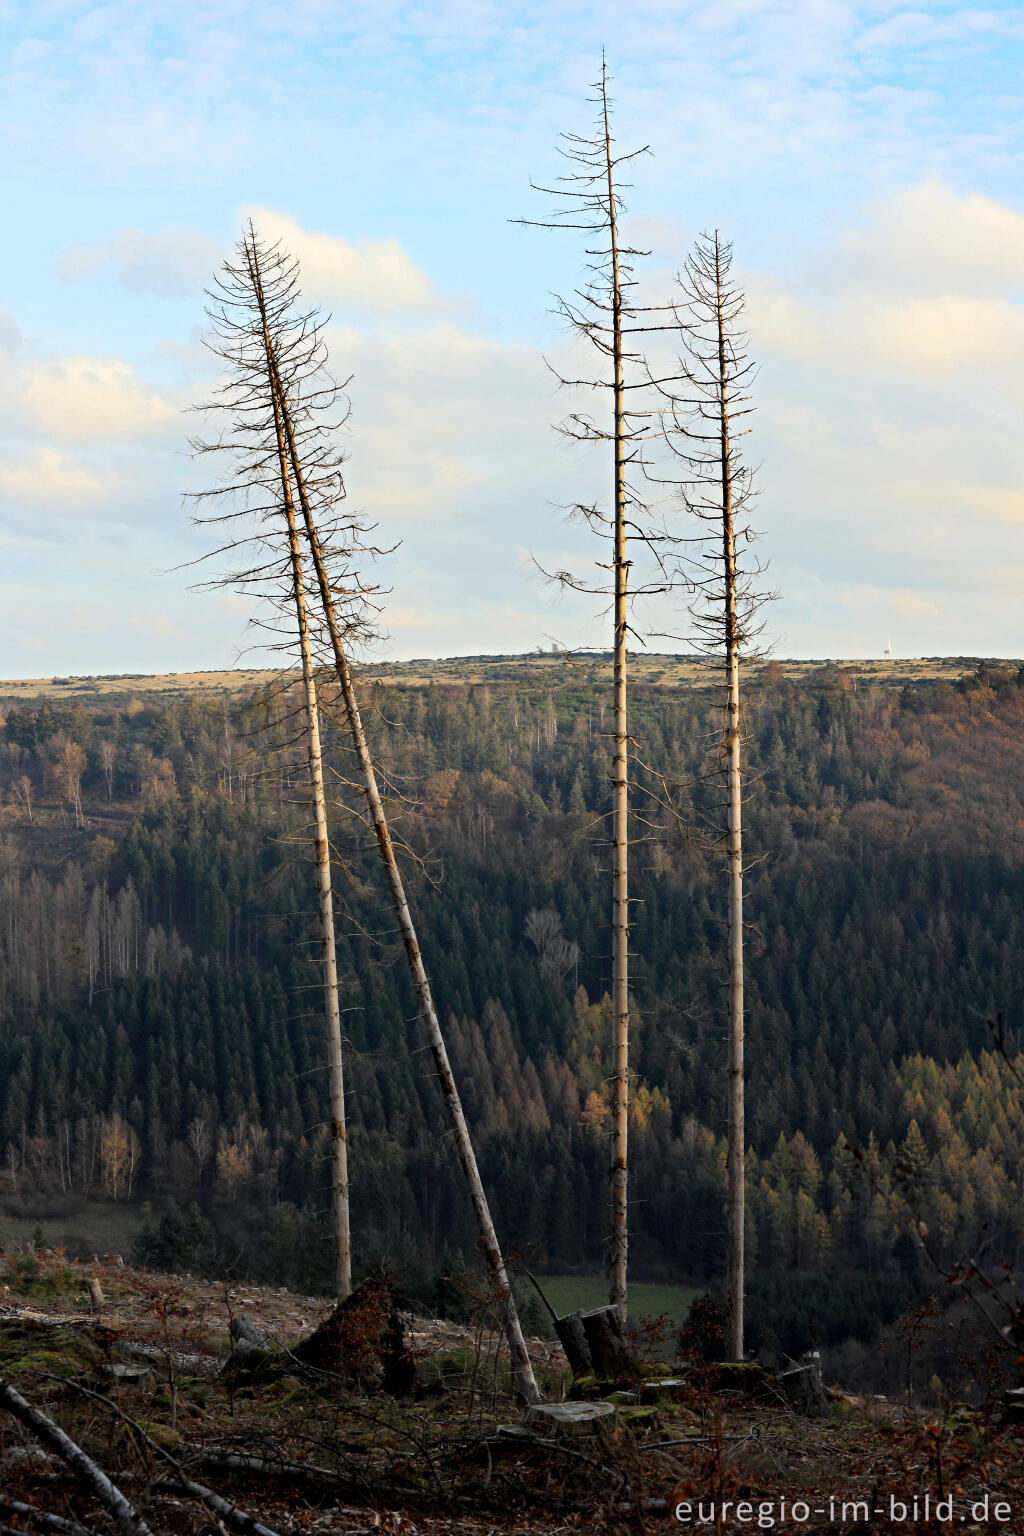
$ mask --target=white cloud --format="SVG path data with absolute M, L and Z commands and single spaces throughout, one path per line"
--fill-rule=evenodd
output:
M 1024 353 L 1024 219 L 1010 207 L 928 181 L 876 202 L 861 223 L 781 279 L 758 278 L 748 286 L 752 352 L 761 365 L 757 389 L 757 457 L 763 459 L 763 524 L 783 600 L 772 620 L 805 651 L 812 632 L 835 634 L 833 654 L 842 654 L 841 635 L 860 645 L 899 624 L 903 652 L 1019 650 L 1018 624 L 993 596 L 996 573 L 1015 562 L 1024 519 L 1024 453 L 1016 427 L 1024 386 L 1019 360 Z
M 862 223 L 842 236 L 830 256 L 830 268 L 847 281 L 871 284 L 874 274 L 891 289 L 903 289 L 911 294 L 960 292 L 966 285 L 974 297 L 1024 288 L 1024 214 L 977 192 L 960 193 L 933 177 L 872 202 Z
M 934 48 L 941 45 L 969 43 L 990 36 L 1005 38 L 1020 36 L 1024 22 L 1019 13 L 963 7 L 950 14 L 937 15 L 921 10 L 901 11 L 866 29 L 856 37 L 856 51 L 873 52 L 896 52 Z
M 388 313 L 403 312 L 434 315 L 462 310 L 466 305 L 439 294 L 425 272 L 413 262 L 396 239 L 352 243 L 342 237 L 308 230 L 286 214 L 263 207 L 247 207 L 242 210 L 243 220 L 251 219 L 260 236 L 272 242 L 281 241 L 288 252 L 299 260 L 304 293 L 340 307 Z
M 12 461 L 0 461 L 0 495 L 14 503 L 61 514 L 90 507 L 103 495 L 104 484 L 91 468 L 51 448 L 41 448 Z
M 179 417 L 178 407 L 164 393 L 144 383 L 132 367 L 120 359 L 80 356 L 25 364 L 17 381 L 18 400 L 13 404 L 28 425 L 56 441 L 78 443 L 122 440 L 163 434 Z
M 940 608 L 934 599 L 918 591 L 902 588 L 889 588 L 868 584 L 851 585 L 837 588 L 835 599 L 841 606 L 863 616 L 893 614 L 904 617 L 939 616 Z
M 89 241 L 75 246 L 64 255 L 59 264 L 59 274 L 65 282 L 90 282 L 112 277 L 129 289 L 163 295 L 197 295 L 210 281 L 224 256 L 224 249 L 218 242 L 196 230 L 182 227 L 148 233 L 137 229 L 124 229 L 111 239 Z
M 1017 296 L 1024 290 L 1024 215 L 976 194 L 961 195 L 931 180 L 874 204 L 864 222 L 807 263 L 798 286 L 756 279 L 749 285 L 749 314 L 757 348 L 841 376 L 911 374 L 934 380 L 966 370 L 1001 374 L 1005 386 L 1017 392 L 1017 361 L 1024 350 L 1024 305 Z
M 749 293 L 752 330 L 757 348 L 833 373 L 855 374 L 908 373 L 931 379 L 960 370 L 984 371 L 1009 367 L 1024 354 L 1024 306 L 1007 299 L 977 297 L 959 292 L 921 298 L 894 296 L 881 272 L 876 287 L 838 296 L 826 292 L 812 299 L 751 284 Z

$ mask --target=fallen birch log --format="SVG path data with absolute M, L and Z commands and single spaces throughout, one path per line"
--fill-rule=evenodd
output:
M 163 1459 L 173 1469 L 170 1478 L 164 1480 L 164 1487 L 172 1483 L 176 1492 L 184 1492 L 203 1503 L 224 1522 L 243 1536 L 281 1536 L 278 1532 L 264 1525 L 253 1516 L 204 1486 L 189 1479 L 178 1460 L 148 1434 L 141 1424 L 127 1414 L 116 1404 L 78 1382 L 69 1380 L 69 1385 L 84 1396 L 112 1411 L 155 1456 Z M 140 1521 L 139 1528 L 140 1536 L 153 1536 Z
M 124 1495 L 101 1468 L 48 1416 L 28 1403 L 13 1387 L 0 1379 L 0 1405 L 33 1434 L 39 1441 L 68 1465 L 129 1536 L 153 1536 L 151 1530 Z
M 256 1518 L 203 1485 L 196 1483 L 180 1471 L 171 1476 L 160 1480 L 159 1487 L 176 1494 L 185 1494 L 203 1503 L 226 1524 L 243 1536 L 280 1536 L 277 1532 L 263 1524 Z
M 40 1509 L 35 1506 L 0 1496 L 0 1513 L 5 1515 L 14 1514 L 46 1529 L 67 1533 L 67 1536 L 97 1536 L 94 1531 L 78 1522 Z

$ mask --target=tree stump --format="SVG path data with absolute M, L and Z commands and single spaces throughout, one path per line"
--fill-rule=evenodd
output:
M 568 1403 L 531 1405 L 526 1414 L 526 1428 L 547 1435 L 562 1433 L 576 1434 L 594 1432 L 602 1422 L 613 1427 L 616 1417 L 616 1408 L 614 1404 L 603 1402 L 576 1402 Z
M 789 1405 L 797 1412 L 811 1418 L 820 1418 L 828 1416 L 829 1402 L 822 1383 L 818 1364 L 814 1363 L 800 1366 L 782 1373 L 777 1378 L 779 1386 Z
M 264 1348 L 267 1342 L 265 1335 L 246 1314 L 238 1314 L 231 1319 L 230 1326 L 230 1335 L 236 1346 L 241 1340 L 253 1347 Z
M 606 1381 L 616 1381 L 636 1374 L 636 1363 L 627 1345 L 621 1317 L 617 1307 L 609 1305 L 580 1315 L 581 1321 L 595 1376 Z
M 582 1319 L 583 1313 L 578 1310 L 562 1317 L 553 1317 L 554 1329 L 566 1355 L 574 1378 L 593 1375 L 594 1367 Z

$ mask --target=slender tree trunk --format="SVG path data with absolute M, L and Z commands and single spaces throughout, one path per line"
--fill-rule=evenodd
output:
M 530 1403 L 539 1401 L 539 1393 L 469 1133 L 431 993 L 403 883 L 393 847 L 363 726 L 322 550 L 305 485 L 288 406 L 276 364 L 272 358 L 277 399 L 287 439 L 307 539 L 317 577 L 322 607 L 328 625 L 346 716 L 363 779 L 363 787 L 382 862 L 385 866 L 391 897 L 437 1073 L 453 1129 L 458 1155 L 468 1184 L 489 1266 L 502 1304 L 515 1373 L 521 1395 Z
M 83 1483 L 90 1493 L 129 1536 L 153 1536 L 150 1528 L 125 1496 L 106 1474 L 52 1419 L 29 1403 L 5 1381 L 0 1380 L 0 1405 L 35 1436 L 48 1450 L 65 1462 Z
M 302 560 L 294 512 L 292 486 L 277 386 L 274 352 L 264 309 L 259 272 L 252 270 L 258 292 L 271 391 L 289 549 L 307 715 L 307 754 L 314 814 L 319 917 L 327 1035 L 332 1155 L 332 1206 L 336 1244 L 336 1287 L 339 1301 L 351 1293 L 352 1276 L 347 1147 L 342 1048 L 329 843 L 325 803 L 317 695 L 312 660 Z
M 629 927 L 628 864 L 627 601 L 629 562 L 626 555 L 624 405 L 622 343 L 622 302 L 611 140 L 605 76 L 601 71 L 611 256 L 613 326 L 614 496 L 614 656 L 613 679 L 614 706 L 612 954 L 613 1052 L 612 1091 L 612 1140 L 610 1178 L 611 1227 L 609 1259 L 609 1298 L 625 1324 L 627 1313 L 629 1038 L 628 964 Z
M 727 683 L 725 744 L 728 797 L 727 842 L 728 878 L 728 1141 L 727 1194 L 727 1284 L 729 1300 L 727 1343 L 731 1358 L 742 1359 L 744 1351 L 745 1219 L 744 1030 L 743 999 L 744 984 L 741 737 L 735 541 L 734 537 L 726 346 L 722 310 L 722 290 L 716 238 L 716 264 L 718 311 L 721 484 L 723 519 L 723 565 L 725 576 L 725 640 Z
M 338 1300 L 344 1300 L 352 1290 L 352 1272 L 347 1143 L 340 1013 L 329 844 L 324 791 L 318 705 L 310 649 L 304 596 L 302 567 L 294 519 L 289 515 L 289 542 L 294 572 L 296 601 L 301 640 L 303 681 L 308 722 L 307 749 L 315 822 L 315 839 L 321 948 L 327 1030 L 332 1158 L 332 1205 L 336 1243 L 336 1285 Z

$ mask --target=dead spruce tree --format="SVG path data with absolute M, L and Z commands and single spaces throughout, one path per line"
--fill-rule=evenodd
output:
M 264 296 L 251 233 L 240 244 L 235 261 L 227 261 L 215 281 L 207 313 L 212 330 L 207 345 L 226 367 L 227 377 L 205 410 L 230 417 L 228 430 L 214 441 L 192 440 L 197 454 L 224 453 L 230 457 L 231 473 L 227 483 L 199 495 L 199 503 L 219 503 L 224 496 L 243 504 L 236 510 L 201 513 L 201 520 L 243 526 L 240 537 L 231 535 L 228 548 L 254 553 L 256 560 L 224 578 L 242 590 L 268 598 L 278 614 L 288 612 L 286 649 L 299 648 L 304 705 L 304 737 L 310 785 L 329 1076 L 333 1226 L 336 1246 L 336 1288 L 339 1301 L 350 1295 L 352 1278 L 348 1167 L 342 1043 L 331 868 L 313 644 L 305 574 L 296 520 L 293 475 L 270 361 L 286 335 L 282 314 Z M 359 530 L 349 526 L 344 531 L 352 542 Z
M 658 328 L 654 308 L 635 303 L 634 261 L 645 254 L 623 242 L 620 224 L 624 209 L 622 168 L 649 150 L 645 147 L 623 154 L 616 153 L 608 75 L 604 57 L 596 85 L 597 122 L 591 135 L 563 134 L 558 149 L 568 168 L 553 186 L 531 185 L 556 200 L 548 218 L 515 220 L 525 226 L 579 231 L 592 238 L 583 286 L 569 298 L 557 297 L 556 312 L 574 338 L 596 355 L 596 372 L 580 379 L 554 370 L 563 388 L 597 393 L 607 405 L 600 415 L 574 411 L 558 426 L 564 436 L 580 443 L 609 445 L 612 463 L 610 504 L 577 504 L 571 509 L 606 545 L 607 559 L 596 563 L 611 579 L 592 583 L 564 570 L 554 574 L 562 587 L 610 599 L 613 649 L 612 886 L 612 1141 L 610 1163 L 609 1299 L 624 1320 L 627 1312 L 629 1051 L 629 886 L 631 739 L 628 726 L 627 675 L 633 601 L 665 592 L 669 583 L 659 544 L 633 474 L 642 466 L 652 416 L 642 400 L 651 383 L 644 356 L 631 338 Z M 654 560 L 650 579 L 638 579 L 634 570 L 638 547 Z
M 340 393 L 328 374 L 324 321 L 315 311 L 301 310 L 298 264 L 279 247 L 262 243 L 251 226 L 242 243 L 264 343 L 266 384 L 282 431 L 301 516 L 302 530 L 318 589 L 323 637 L 333 662 L 345 718 L 359 770 L 366 817 L 383 864 L 420 1011 L 490 1271 L 499 1298 L 519 1392 L 530 1403 L 540 1399 L 518 1313 L 432 995 L 361 716 L 350 662 L 350 647 L 367 639 L 365 608 L 372 595 L 359 576 L 356 558 L 366 550 L 366 527 L 339 515 L 344 495 L 340 456 L 329 429 Z
M 682 345 L 677 382 L 654 381 L 663 401 L 663 439 L 676 464 L 675 482 L 688 512 L 707 528 L 675 556 L 683 562 L 694 595 L 690 610 L 700 654 L 723 675 L 724 717 L 717 758 L 726 783 L 725 847 L 728 884 L 727 920 L 728 1104 L 727 1230 L 728 1350 L 735 1360 L 743 1357 L 745 1261 L 744 989 L 743 734 L 740 679 L 742 666 L 758 655 L 757 642 L 764 629 L 758 613 L 771 595 L 757 585 L 765 567 L 747 552 L 756 536 L 748 519 L 754 492 L 751 466 L 743 459 L 742 442 L 748 431 L 744 423 L 753 410 L 750 387 L 755 369 L 740 325 L 745 299 L 731 275 L 732 247 L 716 232 L 698 239 L 679 277 L 678 327 Z

